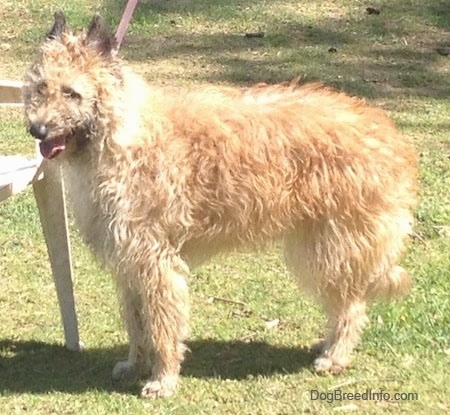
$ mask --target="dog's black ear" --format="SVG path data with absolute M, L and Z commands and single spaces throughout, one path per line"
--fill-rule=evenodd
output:
M 52 27 L 46 35 L 46 39 L 48 40 L 52 40 L 58 37 L 65 31 L 66 25 L 66 20 L 63 12 L 61 11 L 57 11 L 54 15 L 54 23 Z
M 110 56 L 115 49 L 116 43 L 114 37 L 110 36 L 108 27 L 103 19 L 100 15 L 96 14 L 93 18 L 91 23 L 88 29 L 86 37 L 86 44 L 95 49 L 100 55 L 105 56 Z

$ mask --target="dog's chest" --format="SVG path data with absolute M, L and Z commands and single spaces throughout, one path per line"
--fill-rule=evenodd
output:
M 89 165 L 80 160 L 68 163 L 63 166 L 64 180 L 69 203 L 71 209 L 78 227 L 83 238 L 89 245 L 98 245 L 98 235 L 105 235 L 104 229 L 102 229 L 104 221 L 101 218 L 101 214 L 98 203 L 95 201 L 92 188 L 93 179 L 91 170 L 85 166 Z

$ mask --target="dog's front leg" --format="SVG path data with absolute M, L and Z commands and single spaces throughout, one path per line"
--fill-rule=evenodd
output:
M 122 316 L 128 335 L 130 344 L 128 358 L 127 360 L 117 362 L 113 370 L 113 380 L 119 380 L 133 378 L 139 376 L 147 376 L 150 372 L 150 365 L 148 348 L 145 343 L 142 309 L 142 302 L 140 290 L 132 284 L 128 276 L 118 277 L 118 290 L 120 295 Z
M 171 395 L 176 389 L 181 364 L 186 348 L 183 342 L 187 337 L 189 329 L 188 323 L 189 311 L 188 290 L 185 276 L 188 271 L 186 264 L 179 258 L 163 256 L 157 261 L 157 265 L 142 274 L 140 280 L 142 289 L 143 313 L 143 326 L 146 343 L 150 349 L 151 361 L 151 377 L 142 389 L 141 396 L 147 398 L 165 397 Z

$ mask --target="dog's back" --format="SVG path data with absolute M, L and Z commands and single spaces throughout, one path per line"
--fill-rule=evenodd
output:
M 398 132 L 392 122 L 381 109 L 367 106 L 364 102 L 316 85 L 261 86 L 244 90 L 211 88 L 188 91 L 178 91 L 176 97 L 160 91 L 172 105 L 166 105 L 158 119 L 170 128 L 161 129 L 162 137 L 150 140 L 142 151 L 152 153 L 159 151 L 167 164 L 177 166 L 178 172 L 171 179 L 179 190 L 173 194 L 173 200 L 165 205 L 165 213 L 170 215 L 170 206 L 180 207 L 185 201 L 192 224 L 189 234 L 191 241 L 198 238 L 196 243 L 211 244 L 215 237 L 231 239 L 226 243 L 259 242 L 288 233 L 302 221 L 362 221 L 369 231 L 371 221 L 390 212 L 408 212 L 415 202 L 416 188 L 416 158 L 414 149 Z M 153 122 L 149 130 L 156 128 Z

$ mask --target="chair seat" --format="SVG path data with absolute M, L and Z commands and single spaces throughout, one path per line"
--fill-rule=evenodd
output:
M 36 177 L 40 160 L 22 156 L 15 155 L 11 156 L 0 156 L 0 201 L 3 201 L 12 195 L 20 192 L 26 188 L 33 180 L 37 179 Z

